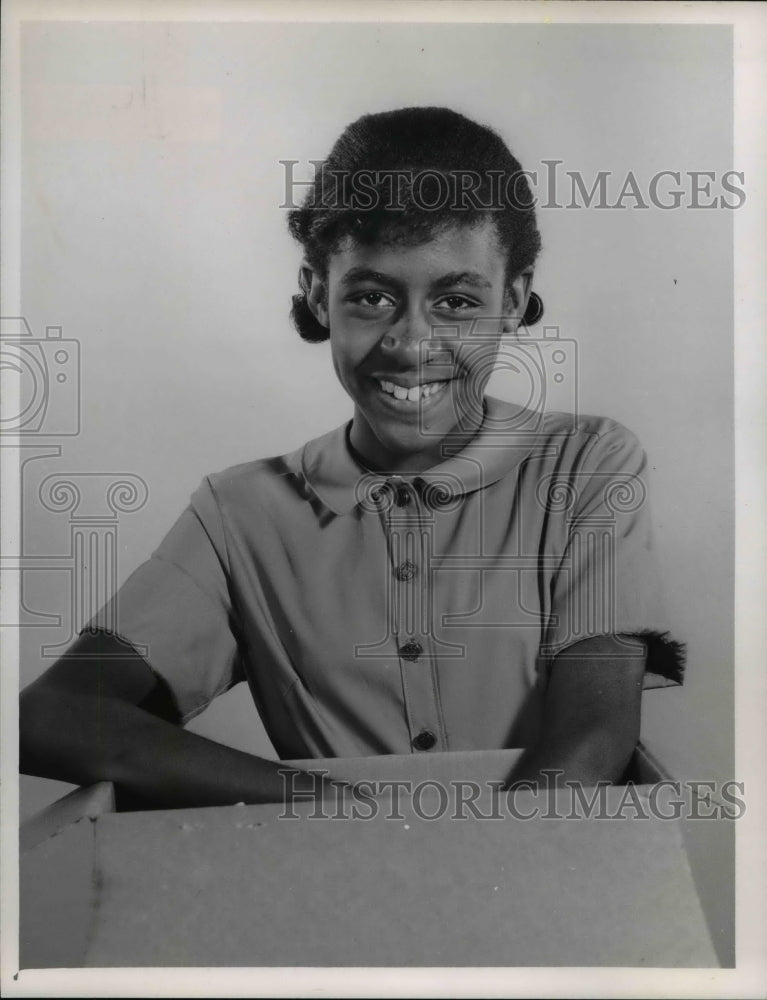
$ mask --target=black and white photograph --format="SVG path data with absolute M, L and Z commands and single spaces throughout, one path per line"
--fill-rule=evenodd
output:
M 767 77 L 766 5 L 602 3 L 386 4 L 35 3 L 16 0 L 5 17 L 2 343 L 4 844 L 4 987 L 9 995 L 225 995 L 232 980 L 249 996 L 764 995 L 763 823 L 764 599 L 763 316 L 764 100 L 750 81 Z

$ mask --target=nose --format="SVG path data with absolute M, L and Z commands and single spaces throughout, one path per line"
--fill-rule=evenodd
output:
M 388 357 L 408 366 L 418 363 L 430 341 L 431 335 L 431 325 L 428 318 L 419 309 L 411 309 L 402 315 L 399 319 L 383 336 L 380 343 L 381 350 Z

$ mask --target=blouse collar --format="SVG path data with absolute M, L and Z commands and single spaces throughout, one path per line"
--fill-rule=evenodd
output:
M 388 488 L 404 481 L 419 487 L 426 502 L 436 507 L 446 507 L 455 499 L 488 487 L 514 470 L 539 442 L 543 414 L 493 397 L 486 397 L 485 419 L 477 434 L 463 449 L 425 472 L 398 476 L 366 470 L 354 457 L 348 443 L 349 422 L 324 435 L 309 442 L 297 454 L 304 479 L 323 504 L 337 515 L 347 514 L 358 506 L 375 508 Z

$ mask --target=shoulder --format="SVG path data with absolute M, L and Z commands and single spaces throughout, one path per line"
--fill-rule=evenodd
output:
M 571 451 L 588 448 L 601 441 L 607 444 L 620 442 L 633 447 L 640 447 L 638 439 L 632 431 L 618 421 L 608 416 L 549 410 L 543 411 L 531 409 L 511 402 L 488 396 L 486 402 L 491 434 L 501 440 L 507 440 L 517 446 L 521 443 L 528 443 L 534 447 L 551 447 L 552 443 L 561 446 L 568 445 Z
M 647 461 L 643 446 L 635 433 L 616 419 L 602 415 L 556 411 L 537 411 L 495 399 L 488 399 L 490 423 L 502 433 L 492 429 L 493 443 L 507 445 L 509 454 L 518 456 L 510 465 L 514 469 L 522 456 L 526 476 L 538 479 L 545 477 L 566 478 L 594 473 L 625 473 L 633 476 L 644 470 Z
M 270 501 L 279 499 L 296 488 L 296 476 L 300 469 L 292 460 L 292 454 L 258 459 L 230 466 L 204 476 L 192 498 L 195 505 L 215 503 L 219 508 L 232 509 L 262 505 L 269 505 Z
M 639 443 L 638 439 L 634 432 L 623 424 L 609 416 L 586 414 L 576 414 L 560 411 L 548 411 L 542 415 L 544 434 L 555 436 L 571 436 L 577 440 L 589 441 L 593 443 L 600 440 Z
M 586 468 L 605 466 L 615 468 L 643 466 L 646 460 L 645 451 L 638 437 L 632 430 L 613 418 L 599 415 L 579 414 L 552 411 L 543 415 L 543 440 L 549 447 L 556 445 L 559 453 L 570 456 L 573 462 Z
M 291 473 L 290 455 L 283 455 L 261 458 L 236 464 L 206 475 L 203 480 L 219 495 L 227 495 L 256 488 L 267 488 L 279 482 Z
M 337 446 L 344 428 L 337 428 L 300 446 L 285 454 L 261 458 L 233 465 L 205 476 L 193 496 L 193 504 L 205 506 L 215 503 L 219 508 L 232 510 L 256 507 L 279 507 L 292 501 L 306 499 L 306 469 L 308 464 Z

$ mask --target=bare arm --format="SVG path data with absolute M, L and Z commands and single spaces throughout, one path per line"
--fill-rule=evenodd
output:
M 643 643 L 625 638 L 621 644 L 612 636 L 600 636 L 584 640 L 564 650 L 554 660 L 545 699 L 541 733 L 537 743 L 525 751 L 510 776 L 510 783 L 523 780 L 547 786 L 543 770 L 559 770 L 563 772 L 557 783 L 569 780 L 591 785 L 601 781 L 616 782 L 623 775 L 639 737 L 642 687 L 645 660 Z M 632 642 L 635 653 L 627 645 Z
M 20 705 L 20 759 L 22 772 L 79 784 L 108 780 L 131 797 L 165 808 L 284 801 L 285 796 L 284 766 L 214 742 L 180 728 L 169 691 L 141 657 L 108 635 L 81 636 L 66 655 L 21 693 Z M 294 792 L 321 795 L 331 791 L 331 784 L 296 770 L 291 786 Z

